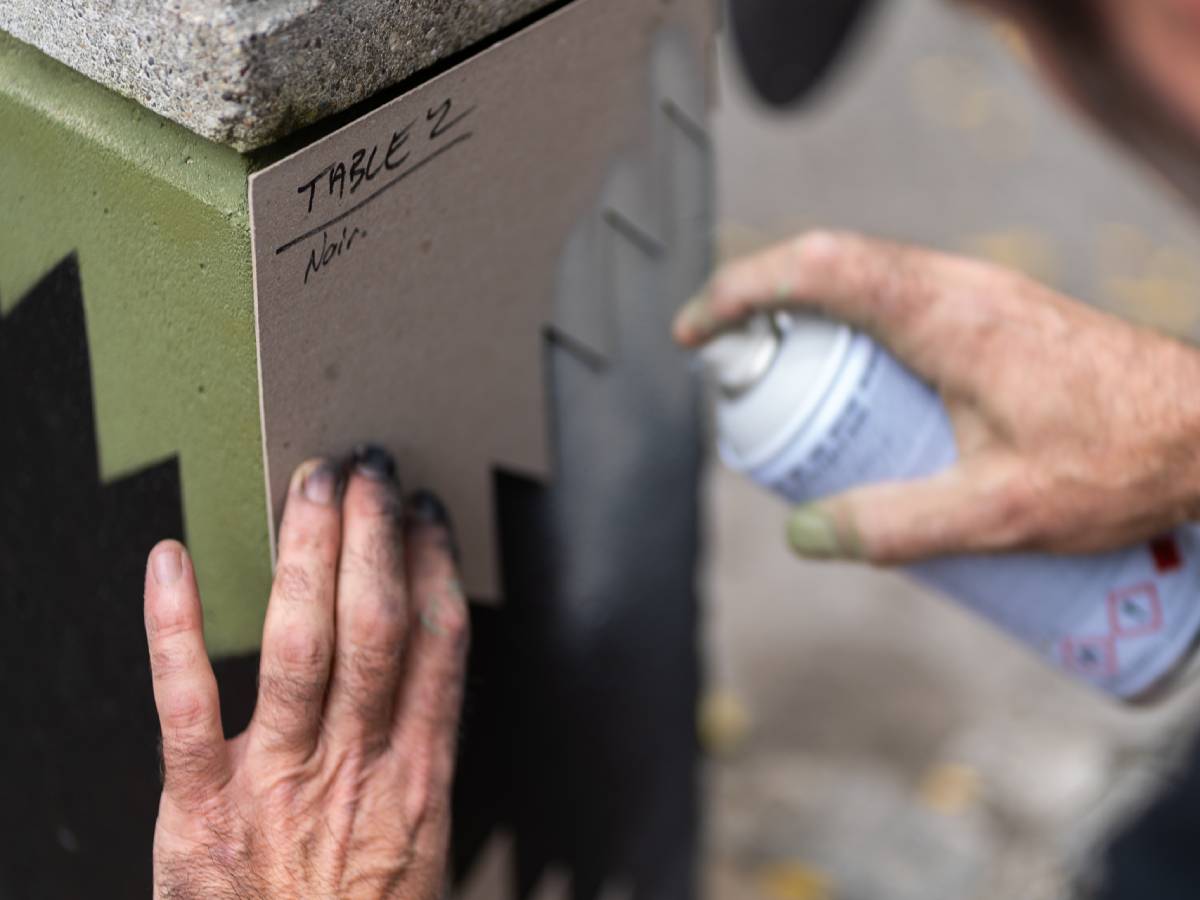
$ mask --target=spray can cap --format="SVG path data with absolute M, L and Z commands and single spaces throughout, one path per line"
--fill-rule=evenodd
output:
M 752 317 L 735 330 L 726 333 L 713 340 L 700 351 L 699 356 L 705 371 L 726 397 L 736 398 L 753 389 L 765 376 L 779 355 L 782 345 L 782 330 L 774 315 L 764 314 Z
M 750 318 L 740 329 L 720 336 L 698 354 L 698 360 L 718 390 L 718 401 L 715 406 L 715 419 L 724 457 L 734 468 L 748 471 L 778 453 L 780 448 L 806 430 L 840 373 L 855 335 L 847 325 L 816 316 L 779 311 Z

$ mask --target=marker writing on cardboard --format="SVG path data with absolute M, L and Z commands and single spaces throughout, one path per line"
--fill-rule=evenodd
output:
M 352 227 L 343 226 L 340 235 L 334 241 L 330 242 L 328 230 L 322 233 L 322 245 L 319 251 L 314 247 L 310 252 L 304 275 L 304 284 L 308 283 L 310 276 L 315 274 L 341 256 L 350 251 L 356 239 L 368 237 L 367 231 L 356 226 Z
M 307 214 L 313 213 L 319 186 L 325 189 L 321 196 L 341 200 L 348 191 L 352 196 L 365 183 L 370 183 L 384 171 L 392 171 L 404 165 L 410 158 L 411 152 L 404 149 L 408 143 L 415 120 L 392 132 L 381 160 L 377 164 L 376 159 L 381 150 L 381 144 L 356 149 L 350 157 L 349 167 L 343 159 L 330 164 L 297 188 L 297 193 L 307 196 Z
M 420 116 L 391 131 L 387 138 L 372 145 L 359 147 L 346 158 L 331 162 L 297 187 L 296 193 L 305 206 L 304 219 L 326 212 L 330 204 L 339 204 L 374 182 L 382 175 L 394 173 L 359 201 L 276 248 L 275 253 L 279 255 L 318 235 L 322 236 L 322 248 L 311 247 L 305 270 L 304 282 L 335 258 L 349 249 L 355 230 L 351 225 L 340 235 L 331 229 L 440 157 L 473 137 L 473 132 L 467 131 L 451 136 L 452 131 L 476 110 L 475 105 L 459 112 L 452 97 L 425 110 L 423 127 L 418 127 Z M 367 233 L 358 228 L 358 238 Z

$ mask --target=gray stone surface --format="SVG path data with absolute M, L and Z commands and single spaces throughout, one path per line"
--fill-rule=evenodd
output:
M 255 148 L 347 107 L 495 32 L 525 15 L 550 4 L 553 0 L 3 0 L 0 4 L 0 29 L 207 138 L 244 150 Z

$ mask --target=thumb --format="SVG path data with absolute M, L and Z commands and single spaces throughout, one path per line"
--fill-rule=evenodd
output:
M 860 560 L 885 565 L 908 563 L 940 556 L 1015 549 L 1031 534 L 1031 517 L 1024 512 L 1031 508 L 1022 502 L 1023 493 L 1013 487 L 1017 482 L 995 467 L 961 466 L 921 481 L 885 483 L 866 486 L 796 509 L 788 522 L 788 541 L 795 553 L 807 558 Z

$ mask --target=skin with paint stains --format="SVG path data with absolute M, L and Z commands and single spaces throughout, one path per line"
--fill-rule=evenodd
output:
M 789 307 L 814 310 L 857 325 L 879 340 L 940 391 L 953 419 L 961 460 L 953 469 L 920 482 L 862 487 L 796 511 L 788 527 L 791 546 L 804 556 L 858 558 L 888 565 L 959 553 L 1035 550 L 1064 553 L 1091 552 L 1132 545 L 1200 516 L 1200 353 L 1190 346 L 1090 308 L 1011 271 L 991 265 L 850 234 L 813 233 L 723 267 L 703 294 L 682 311 L 674 327 L 679 341 L 693 347 L 756 310 Z M 1081 0 L 1068 6 L 1080 31 L 1092 34 L 1092 62 L 1115 79 L 1145 91 L 1168 135 L 1183 138 L 1187 177 L 1167 173 L 1180 187 L 1200 176 L 1200 4 L 1194 0 Z M 1120 126 L 1136 127 L 1137 118 L 1104 118 L 1086 90 L 1073 83 L 1068 42 L 1055 36 L 1049 19 L 1064 13 L 1017 0 L 988 0 L 974 4 L 1014 17 L 1049 83 L 1139 150 L 1148 146 Z
M 842 233 L 812 233 L 724 267 L 676 321 L 676 337 L 691 347 L 760 309 L 790 307 L 814 310 L 851 323 L 873 335 L 940 391 L 953 421 L 961 459 L 951 470 L 921 481 L 865 486 L 796 511 L 790 525 L 791 544 L 803 556 L 860 558 L 888 565 L 950 554 L 1032 549 L 1073 554 L 1121 547 L 1158 534 L 1200 514 L 1200 395 L 1200 353 L 1185 344 L 1104 314 L 1008 270 L 984 263 Z
M 450 829 L 450 796 L 468 636 L 468 615 L 456 572 L 452 537 L 444 507 L 431 494 L 419 493 L 402 502 L 391 458 L 376 448 L 361 448 L 351 469 L 322 461 L 308 462 L 294 476 L 280 533 L 279 560 L 264 630 L 258 703 L 249 729 L 229 742 L 222 733 L 216 682 L 205 651 L 200 599 L 189 557 L 181 545 L 167 541 L 152 550 L 146 576 L 146 624 L 163 740 L 165 783 L 154 842 L 155 896 L 172 898 L 281 897 L 410 898 L 432 900 L 443 896 Z

